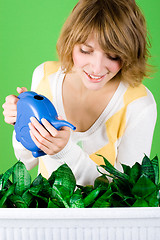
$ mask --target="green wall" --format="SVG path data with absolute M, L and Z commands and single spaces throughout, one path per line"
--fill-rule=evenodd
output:
M 16 94 L 16 86 L 20 87 L 25 86 L 30 89 L 32 74 L 35 67 L 44 62 L 50 60 L 56 60 L 56 42 L 63 23 L 73 7 L 77 2 L 77 0 L 44 0 L 30 0 L 24 1 L 20 0 L 8 1 L 0 0 L 0 74 L 1 78 L 0 97 L 0 107 L 4 102 L 6 96 L 10 94 Z M 160 130 L 160 112 L 159 114 L 160 104 L 159 89 L 160 85 L 159 81 L 160 77 L 159 65 L 160 49 L 159 45 L 160 41 L 160 32 L 159 28 L 160 16 L 160 0 L 149 1 L 151 0 L 137 0 L 137 2 L 145 14 L 148 24 L 148 28 L 150 33 L 152 46 L 151 53 L 153 57 L 151 63 L 156 67 L 157 71 L 150 80 L 145 80 L 145 84 L 152 92 L 156 100 L 158 109 L 158 117 L 153 142 L 151 156 L 152 157 L 157 154 L 160 158 L 159 134 Z M 12 135 L 13 127 L 5 123 L 2 112 L 4 110 L 0 108 L 0 173 L 2 173 L 16 162 L 12 146 Z M 33 178 L 36 174 L 37 170 L 36 168 L 30 171 Z

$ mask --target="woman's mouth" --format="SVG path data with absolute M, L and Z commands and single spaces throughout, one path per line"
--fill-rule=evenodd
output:
M 106 75 L 107 74 L 99 76 L 97 75 L 93 75 L 88 73 L 84 71 L 84 72 L 89 80 L 92 82 L 97 83 L 103 80 L 103 79 Z

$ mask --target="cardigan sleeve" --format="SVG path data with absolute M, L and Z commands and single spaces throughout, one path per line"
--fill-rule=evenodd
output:
M 131 166 L 135 164 L 135 162 L 137 162 L 141 163 L 144 156 L 146 155 L 150 157 L 153 135 L 155 127 L 157 116 L 157 111 L 156 104 L 153 98 L 152 99 L 152 103 L 140 110 L 138 115 L 137 112 L 131 108 L 129 111 L 131 111 L 135 114 L 129 118 L 131 119 L 129 120 L 124 134 L 122 139 L 120 139 L 117 149 L 117 157 L 116 161 L 115 166 L 117 169 L 122 170 L 122 168 L 121 164 L 123 164 Z
M 34 158 L 31 152 L 32 151 L 27 150 L 21 143 L 16 140 L 15 132 L 14 130 L 12 138 L 12 142 L 14 150 L 15 155 L 17 159 L 18 160 L 22 161 L 25 165 L 27 169 L 27 170 L 31 170 L 33 168 L 38 165 L 39 160 L 38 158 Z
M 21 143 L 16 140 L 16 136 L 15 131 L 13 131 L 12 142 L 16 158 L 24 163 L 28 171 L 37 165 L 38 165 L 39 160 L 38 158 L 34 158 L 31 152 L 32 151 L 27 150 Z M 43 72 L 43 65 L 45 64 L 41 64 L 34 70 L 32 80 L 31 90 L 33 90 L 34 91 L 39 83 L 39 82 L 43 77 L 44 73 Z

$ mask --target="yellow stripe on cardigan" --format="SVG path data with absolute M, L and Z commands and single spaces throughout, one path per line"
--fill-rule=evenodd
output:
M 49 61 L 50 62 L 45 62 L 44 65 L 44 76 L 40 82 L 36 90 L 37 93 L 40 94 L 44 95 L 45 96 L 51 101 L 53 101 L 53 95 L 52 95 L 50 86 L 49 79 L 48 80 L 49 75 L 53 74 L 53 73 L 57 72 L 60 66 L 60 63 L 59 62 Z
M 116 158 L 116 153 L 115 144 L 117 140 L 123 136 L 125 130 L 126 122 L 126 114 L 127 106 L 132 102 L 137 99 L 138 99 L 147 95 L 146 87 L 142 84 L 137 87 L 133 88 L 134 87 L 129 87 L 124 95 L 123 101 L 124 103 L 123 107 L 110 118 L 106 121 L 106 130 L 109 142 L 104 147 L 100 149 L 96 152 L 94 154 L 90 155 L 90 158 L 98 165 L 104 164 L 103 158 L 96 155 L 97 154 L 99 154 L 103 156 L 113 165 L 115 164 Z
M 49 61 L 44 63 L 44 76 L 40 82 L 36 90 L 37 93 L 46 96 L 52 103 L 53 99 L 53 96 L 51 90 L 49 81 L 48 77 L 52 74 L 58 71 L 59 67 L 60 67 L 60 63 L 59 62 Z M 40 157 L 39 160 L 39 173 L 41 173 L 43 177 L 48 178 L 49 176 L 48 170 L 46 168 L 43 159 L 43 157 Z
M 40 172 L 42 176 L 47 179 L 49 178 L 49 175 L 48 170 L 47 170 L 43 160 L 43 157 L 39 157 L 39 170 L 38 168 L 39 174 Z

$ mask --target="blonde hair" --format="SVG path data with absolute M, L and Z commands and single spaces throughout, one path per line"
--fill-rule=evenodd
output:
M 112 53 L 117 55 L 121 59 L 122 67 L 116 77 L 120 77 L 122 81 L 127 81 L 132 87 L 140 84 L 144 77 L 148 77 L 147 70 L 147 60 L 149 56 L 146 25 L 145 18 L 134 0 L 80 0 L 74 8 L 64 25 L 57 43 L 57 50 L 62 67 L 63 70 L 67 73 L 71 71 L 73 66 L 72 52 L 75 45 L 85 43 L 90 33 L 94 32 L 101 48 L 107 53 Z

